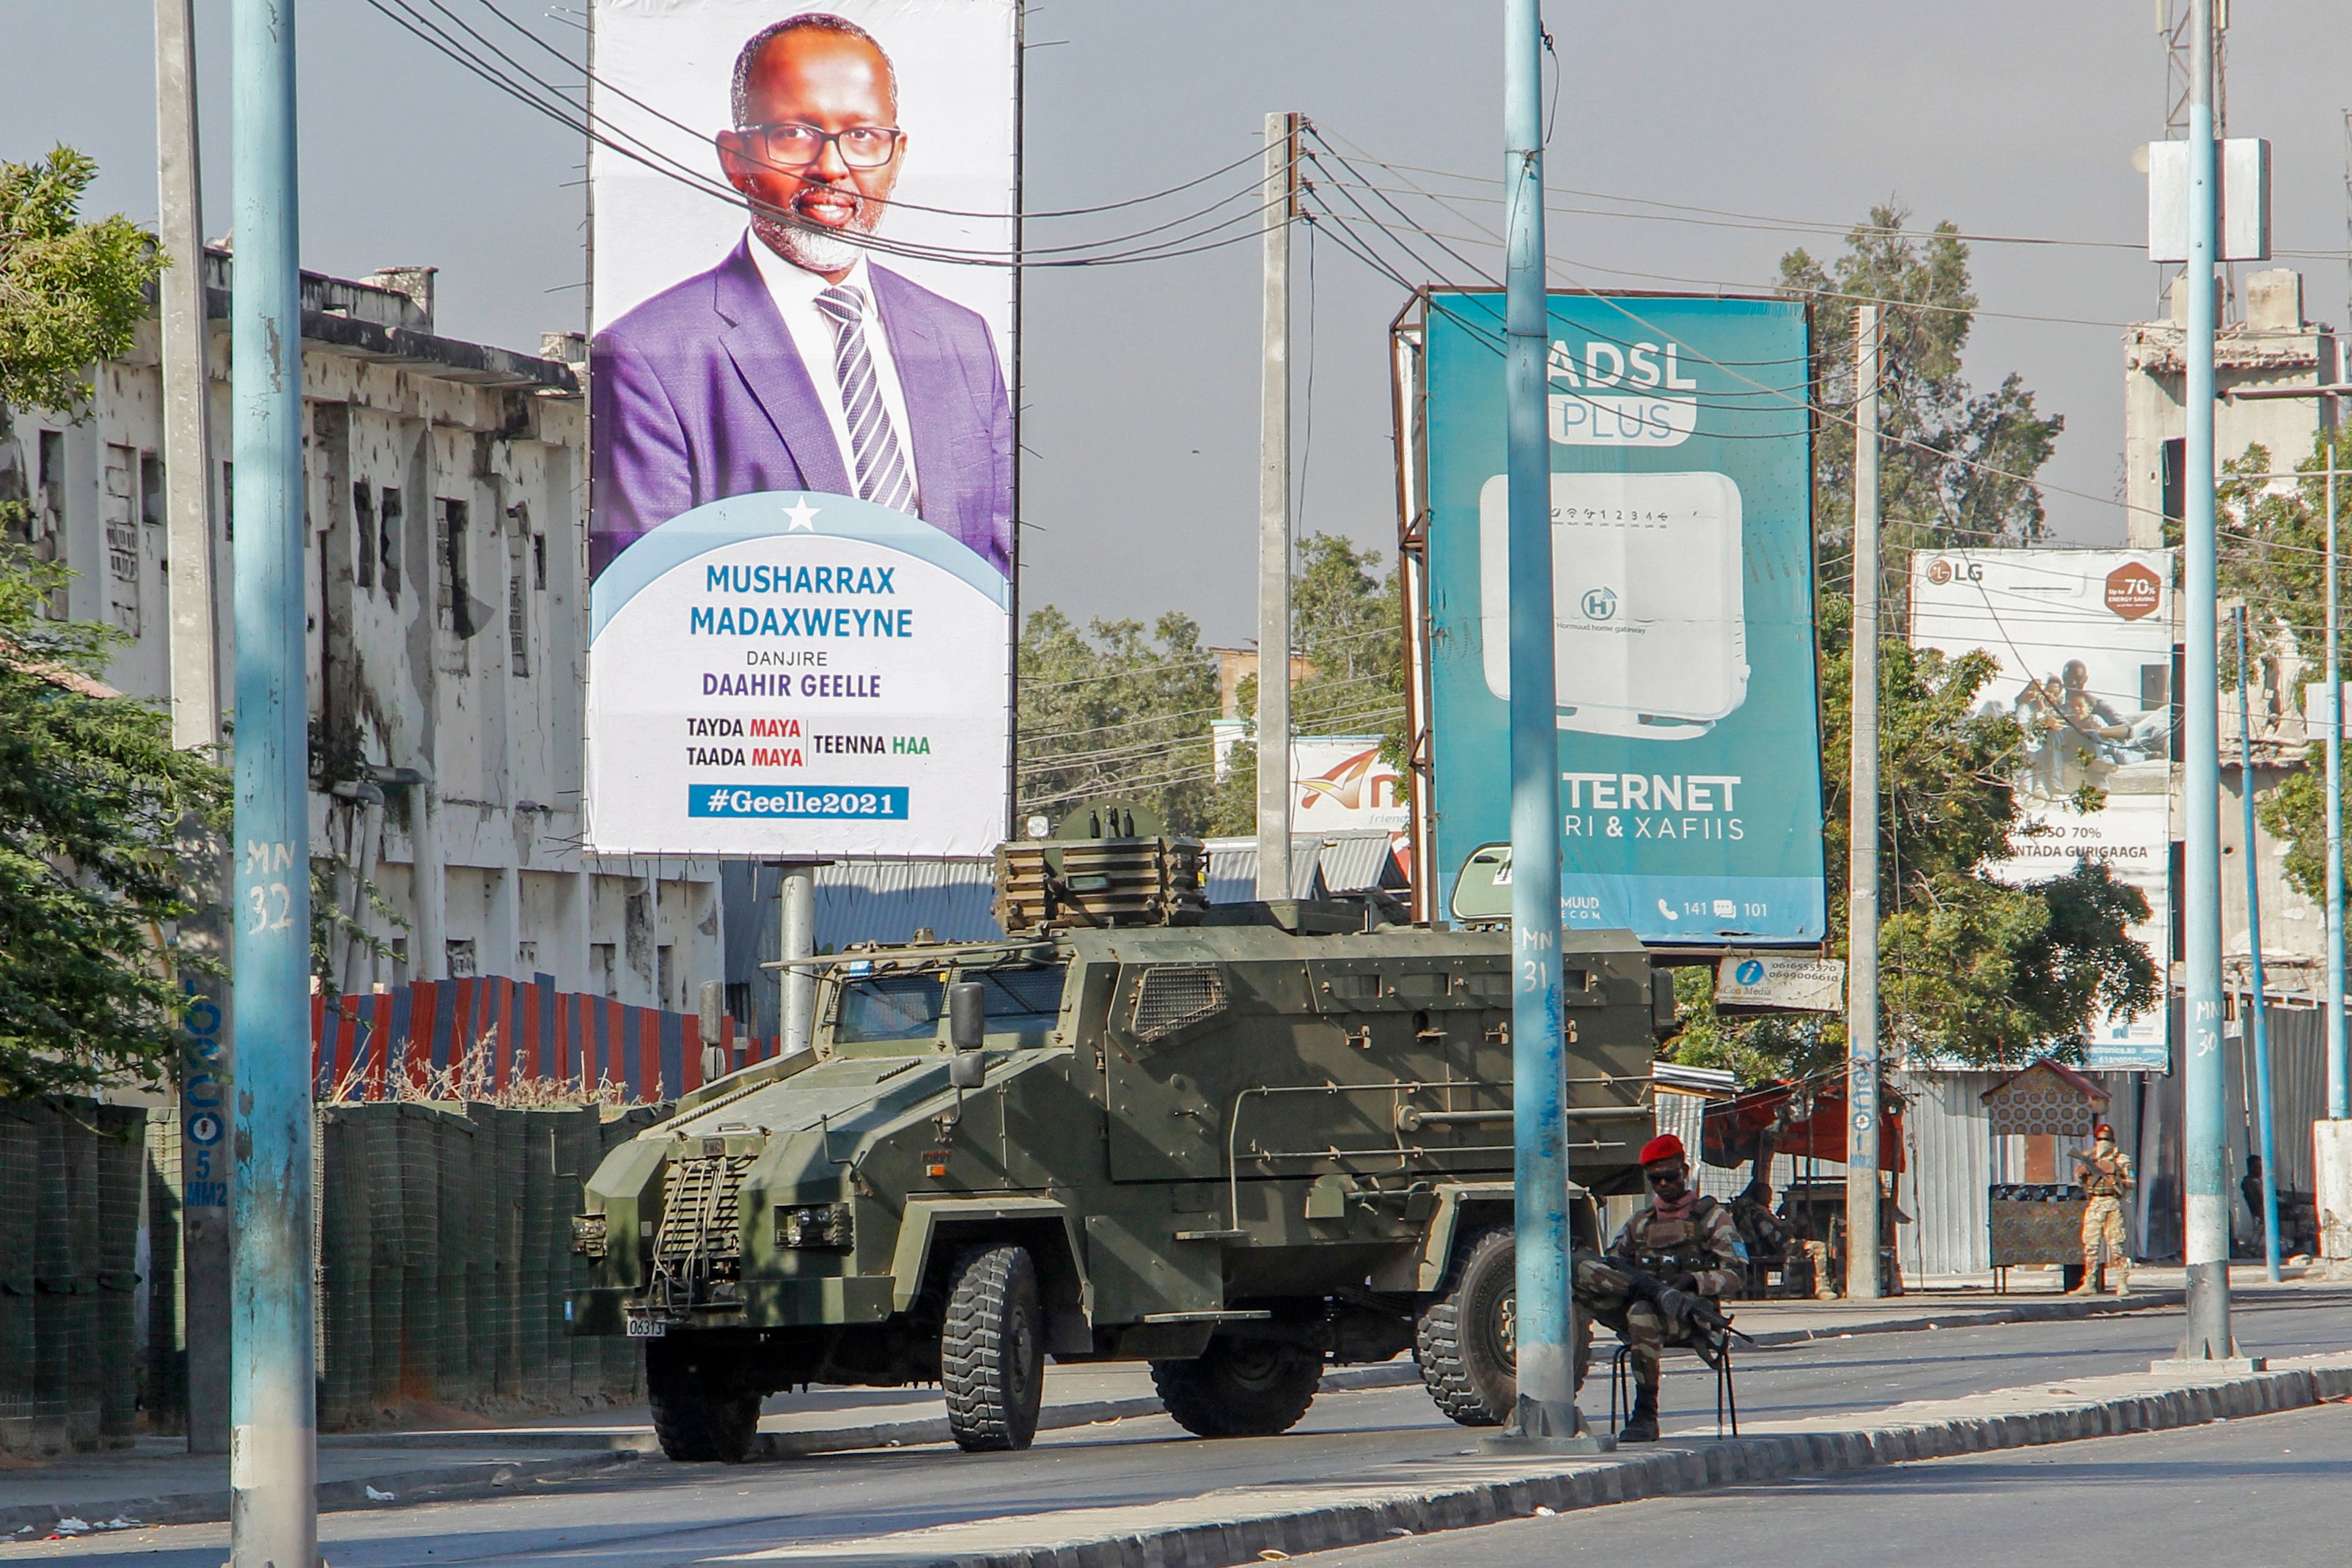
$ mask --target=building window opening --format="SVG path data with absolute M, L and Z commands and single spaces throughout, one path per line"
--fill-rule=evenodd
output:
M 379 513 L 379 559 L 381 563 L 383 586 L 387 596 L 396 608 L 400 590 L 403 554 L 400 535 L 404 516 L 403 497 L 400 488 L 386 486 L 382 491 Z
M 352 488 L 354 519 L 354 580 L 357 588 L 372 591 L 376 581 L 377 520 L 373 488 L 367 480 L 353 482 Z

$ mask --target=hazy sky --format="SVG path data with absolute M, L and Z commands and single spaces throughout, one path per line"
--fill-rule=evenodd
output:
M 2067 540 L 2120 543 L 2121 324 L 2154 313 L 2158 272 L 2128 246 L 2144 241 L 2145 192 L 2131 150 L 2163 131 L 2165 60 L 2150 0 L 1987 0 L 1965 8 L 1844 0 L 1772 7 L 1711 0 L 1641 4 L 1550 5 L 1562 85 L 1548 165 L 1555 282 L 1640 288 L 1766 286 L 1784 249 L 1833 250 L 1836 238 L 1781 225 L 1847 225 L 1885 198 L 1973 232 L 2106 244 L 1976 246 L 1976 286 L 1986 311 L 2067 320 L 1979 319 L 1968 368 L 1986 386 L 2012 370 L 2068 424 L 2048 472 L 2053 526 Z M 1254 620 L 1258 262 L 1252 245 L 1150 266 L 1034 273 L 1026 294 L 1024 601 L 1088 615 L 1193 614 L 1213 641 L 1246 641 Z M 1039 0 L 1029 8 L 1027 204 L 1034 212 L 1111 201 L 1174 184 L 1251 152 L 1266 110 L 1296 109 L 1386 162 L 1486 177 L 1499 173 L 1499 2 L 1406 5 L 1391 0 Z M 413 40 L 362 0 L 300 0 L 305 266 L 350 277 L 395 263 L 438 265 L 441 331 L 532 350 L 541 331 L 581 324 L 581 144 Z M 2305 275 L 2310 316 L 2346 319 L 2345 107 L 2352 101 L 2352 28 L 2328 0 L 2238 0 L 2228 49 L 2231 131 L 2273 141 L 2274 244 Z M 152 220 L 152 7 L 142 0 L 0 0 L 0 158 L 27 158 L 63 139 L 101 159 L 100 208 Z M 1300 411 L 1305 529 L 1343 532 L 1389 552 L 1396 528 L 1384 333 L 1402 292 L 1323 239 L 1299 249 L 1300 367 L 1314 363 L 1313 401 Z M 226 0 L 198 0 L 209 234 L 228 224 Z M 1770 222 L 1605 217 L 1558 209 L 1602 205 L 1570 190 L 1764 216 Z M 543 37 L 576 53 L 581 16 L 538 0 L 497 0 Z M 1118 232 L 1105 219 L 1074 234 L 1033 223 L 1032 244 Z M 492 33 L 480 0 L 446 4 Z

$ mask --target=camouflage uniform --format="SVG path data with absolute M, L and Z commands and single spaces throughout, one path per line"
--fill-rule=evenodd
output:
M 2114 1294 L 2127 1295 L 2130 1265 L 2120 1199 L 2135 1180 L 2130 1157 L 2111 1143 L 2075 1156 L 2076 1171 L 2087 1196 L 2081 1230 L 2084 1271 L 2081 1291 L 2096 1290 L 2104 1262 L 2112 1258 L 2115 1271 Z
M 1668 1320 L 1650 1302 L 1632 1300 L 1629 1283 L 1618 1265 L 1637 1269 L 1665 1283 L 1680 1273 L 1695 1276 L 1694 1294 L 1717 1299 L 1737 1292 L 1746 1278 L 1744 1249 L 1730 1209 L 1709 1196 L 1696 1197 L 1689 1217 L 1682 1220 L 1663 1220 L 1652 1206 L 1635 1213 L 1605 1254 L 1578 1253 L 1574 1260 L 1574 1286 L 1578 1307 L 1574 1375 L 1580 1388 L 1588 1368 L 1593 1322 L 1614 1330 L 1628 1347 L 1637 1389 L 1654 1397 L 1660 1383 L 1660 1356 L 1665 1345 L 1692 1343 L 1687 1323 Z
M 1828 1243 L 1820 1240 L 1808 1239 L 1798 1244 L 1811 1265 L 1815 1300 L 1827 1301 L 1838 1299 L 1842 1281 L 1838 1278 L 1833 1257 Z
M 1730 1206 L 1735 1224 L 1744 1243 L 1750 1266 L 1785 1260 L 1795 1248 L 1795 1239 L 1770 1207 L 1769 1189 L 1751 1188 L 1735 1198 Z

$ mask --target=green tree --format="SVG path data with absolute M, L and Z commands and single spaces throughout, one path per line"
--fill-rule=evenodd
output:
M 168 718 L 154 706 L 112 694 L 96 680 L 119 633 L 97 625 L 46 618 L 45 605 L 70 574 L 15 547 L 0 548 L 0 1101 L 89 1091 L 126 1077 L 160 1083 L 178 1060 L 177 988 L 160 945 L 163 932 L 188 908 L 180 890 L 174 834 L 184 815 L 224 821 L 229 794 L 224 772 L 206 757 L 173 748 Z
M 163 264 L 152 235 L 119 214 L 84 223 L 78 216 L 80 201 L 98 173 L 94 159 L 61 144 L 45 160 L 29 163 L 0 162 L 0 418 L 8 404 L 74 411 L 88 396 L 86 367 L 124 352 L 147 312 L 146 290 Z
M 1909 229 L 1910 211 L 1890 203 L 1877 207 L 1847 235 L 1844 251 L 1826 266 L 1801 247 L 1780 258 L 1780 287 L 1812 305 L 1812 397 L 1822 410 L 1814 433 L 1815 517 L 1825 584 L 1850 591 L 1856 306 L 1877 301 L 1882 319 L 1881 485 L 1883 557 L 1889 590 L 1900 589 L 1915 549 L 2028 544 L 2043 536 L 2045 517 L 2034 476 L 2047 460 L 2064 421 L 2037 413 L 2033 395 L 2013 373 L 1990 392 L 1976 392 L 1960 371 L 1978 300 L 1970 286 L 1969 248 L 1949 222 L 1938 223 L 1924 239 Z M 1899 619 L 1904 595 L 1889 591 L 1882 600 Z
M 1815 430 L 1814 517 L 1822 585 L 1819 616 L 1825 850 L 1831 952 L 1847 954 L 1854 369 L 1856 306 L 1877 301 L 1882 310 L 1882 599 L 1895 623 L 1880 652 L 1882 1039 L 1896 1052 L 1977 1063 L 2015 1062 L 2046 1048 L 2066 1052 L 2108 1009 L 2144 1009 L 2161 995 L 2152 961 L 2126 929 L 2147 915 L 2144 898 L 2088 862 L 2052 880 L 2012 888 L 1983 874 L 1988 862 L 2004 857 L 2018 813 L 2007 779 L 2023 741 L 2012 718 L 1977 713 L 1976 695 L 1994 671 L 1990 658 L 1912 650 L 1900 636 L 1901 591 L 1915 549 L 2029 544 L 2043 536 L 2043 510 L 2035 480 L 2063 423 L 2042 416 L 2016 375 L 1979 394 L 1960 372 L 1975 309 L 1968 247 L 1948 222 L 1918 236 L 1905 208 L 1875 206 L 1831 264 L 1797 250 L 1781 258 L 1781 289 L 1812 305 L 1812 397 L 1825 411 Z M 1679 1060 L 1730 1067 L 1747 1080 L 1797 1075 L 1832 1066 L 1846 1049 L 1842 1019 L 1726 1019 L 1713 1010 L 1709 974 L 1677 977 L 1686 1030 L 1675 1046 Z
M 1292 688 L 1292 727 L 1301 735 L 1365 734 L 1381 736 L 1383 755 L 1398 760 L 1404 747 L 1405 685 L 1400 581 L 1393 568 L 1382 573 L 1381 552 L 1360 549 L 1341 536 L 1315 533 L 1298 543 L 1292 586 L 1293 650 L 1307 665 Z M 1255 832 L 1256 748 L 1253 740 L 1236 744 L 1225 775 L 1216 786 L 1211 817 L 1212 831 L 1224 835 Z M 1236 698 L 1244 716 L 1255 712 L 1255 676 L 1243 680 Z
M 2283 488 L 2263 476 L 2273 471 L 2268 448 L 2256 444 L 2226 464 L 2218 482 L 2218 582 L 2222 596 L 2244 601 L 2252 617 L 2254 679 L 2265 663 L 2276 668 L 2281 697 L 2296 705 L 2305 684 L 2327 681 L 2325 651 L 2327 434 L 2320 434 L 2294 468 L 2299 477 Z M 2283 868 L 2289 881 L 2318 904 L 2326 901 L 2325 747 L 2315 743 L 2307 749 L 2308 767 L 2292 772 L 2257 805 L 2258 817 L 2265 830 L 2289 845 Z M 2336 434 L 2337 540 L 2344 548 L 2346 521 L 2352 518 L 2352 429 Z M 2237 644 L 2225 618 L 2219 655 L 2224 687 L 2237 679 Z M 2352 669 L 2352 650 L 2340 658 L 2337 679 Z M 2179 523 L 2167 521 L 2168 543 L 2179 542 Z
M 1056 821 L 1077 806 L 1114 797 L 1156 809 L 1172 833 L 1198 833 L 1205 828 L 1214 787 L 1209 721 L 1218 712 L 1215 661 L 1201 644 L 1197 624 L 1180 613 L 1162 614 L 1149 629 L 1140 622 L 1095 620 L 1083 629 L 1049 605 L 1029 615 L 1019 647 L 1019 810 Z
M 220 820 L 227 804 L 226 779 L 210 758 L 173 750 L 166 717 L 152 706 L 117 695 L 98 682 L 119 633 L 51 616 L 70 573 L 17 546 L 0 547 L 0 1100 L 85 1092 L 127 1077 L 160 1082 L 178 1059 L 177 988 L 163 945 L 164 930 L 186 909 L 179 890 L 175 837 L 184 817 Z M 78 209 L 98 170 L 90 158 L 62 145 L 39 162 L 0 162 L 0 443 L 12 404 L 76 413 L 88 399 L 87 367 L 124 352 L 147 308 L 145 293 L 162 264 L 151 236 L 119 214 L 84 223 Z M 19 475 L 0 469 L 0 532 L 22 535 L 25 507 Z
M 1983 874 L 1987 862 L 2003 857 L 2019 815 L 2008 778 L 2024 739 L 2012 717 L 1979 712 L 1975 695 L 1993 673 L 1993 660 L 1979 653 L 1952 658 L 1887 638 L 1881 644 L 1882 813 L 1879 841 L 1883 1040 L 1893 1052 L 1978 1064 L 2018 1063 L 2047 1049 L 2067 1055 L 2107 1009 L 2145 1010 L 2162 995 L 2152 959 L 2126 932 L 2149 914 L 2144 897 L 2089 862 L 2059 877 L 2012 888 Z M 1677 988 L 1687 1026 L 1674 1052 L 1682 1061 L 1728 1067 L 1748 1079 L 1796 1076 L 1832 1066 L 1845 1051 L 1843 1020 L 1832 1017 L 1728 1019 L 1715 1012 L 1701 976 Z M 1845 955 L 1852 678 L 1850 602 L 1832 595 L 1823 601 L 1822 633 L 1824 820 L 1832 953 Z M 2076 805 L 2094 810 L 2099 797 L 2086 791 Z

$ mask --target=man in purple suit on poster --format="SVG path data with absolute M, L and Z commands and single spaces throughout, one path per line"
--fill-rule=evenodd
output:
M 733 69 L 733 126 L 715 138 L 722 169 L 751 209 L 747 235 L 719 264 L 651 298 L 609 325 L 592 343 L 592 577 L 632 542 L 672 517 L 712 500 L 760 491 L 800 490 L 851 495 L 919 517 L 1011 573 L 1013 455 L 1009 403 L 992 335 L 983 318 L 876 264 L 852 237 L 875 231 L 903 167 L 908 139 L 897 127 L 898 85 L 889 57 L 867 31 L 841 17 L 812 11 L 768 26 L 745 43 Z

